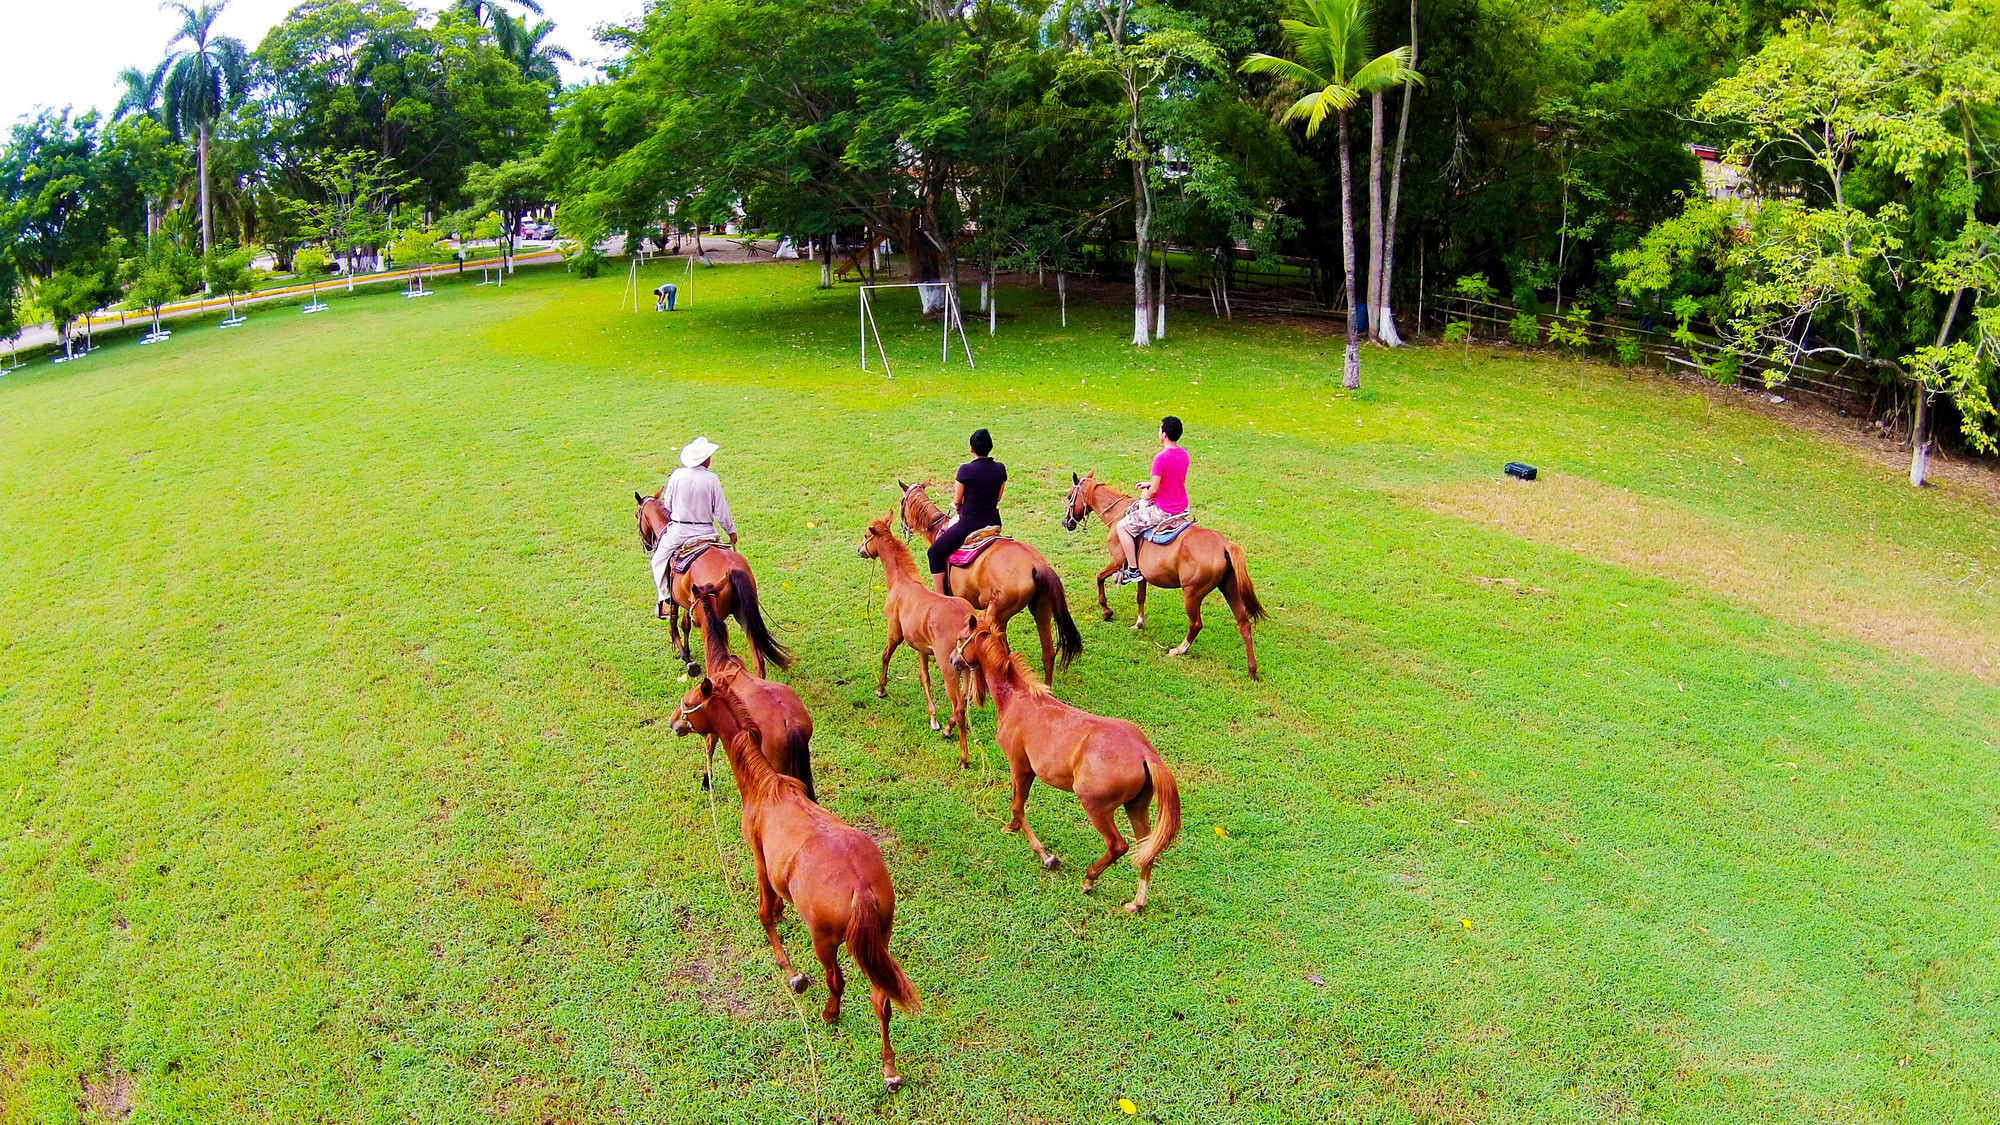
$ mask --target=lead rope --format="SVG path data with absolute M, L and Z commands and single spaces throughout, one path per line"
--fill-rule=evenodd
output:
M 797 996 L 786 981 L 782 989 L 791 1002 L 801 1026 L 813 1085 L 815 1113 L 811 1121 L 816 1125 L 825 1119 L 821 1082 L 811 1030 Z M 729 885 L 732 896 L 740 896 L 735 880 L 729 869 L 723 849 L 712 784 L 707 790 L 709 815 L 712 829 L 712 840 L 725 883 Z

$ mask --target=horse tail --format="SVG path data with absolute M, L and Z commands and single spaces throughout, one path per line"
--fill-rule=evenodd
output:
M 1066 669 L 1074 659 L 1082 653 L 1083 641 L 1068 608 L 1064 586 L 1052 567 L 1038 564 L 1033 571 L 1035 598 L 1051 611 L 1057 629 L 1059 664 Z
M 806 799 L 817 802 L 809 746 L 809 733 L 795 725 L 787 724 L 784 734 L 782 772 L 801 781 Z
M 789 650 L 774 639 L 762 617 L 754 580 L 747 572 L 739 569 L 730 571 L 730 580 L 735 606 L 735 613 L 754 649 L 768 661 L 782 669 L 790 667 L 793 657 Z
M 1129 858 L 1141 870 L 1147 869 L 1178 835 L 1181 822 L 1181 807 L 1175 777 L 1157 755 L 1149 749 L 1143 762 L 1154 787 L 1159 806 L 1159 817 L 1151 833 L 1137 844 Z
M 873 888 L 863 888 L 855 893 L 846 939 L 850 954 L 873 985 L 882 989 L 896 1007 L 907 1012 L 921 1011 L 921 1002 L 913 984 L 887 946 L 891 920 L 882 916 Z
M 1267 614 L 1257 596 L 1248 571 L 1246 555 L 1240 545 L 1225 539 L 1225 570 L 1221 584 L 1226 594 L 1233 592 L 1249 619 L 1253 621 L 1263 620 Z

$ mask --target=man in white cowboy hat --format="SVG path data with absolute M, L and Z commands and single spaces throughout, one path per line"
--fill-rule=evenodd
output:
M 665 618 L 671 597 L 670 559 L 680 546 L 693 540 L 714 538 L 717 526 L 725 533 L 732 548 L 739 538 L 718 476 L 709 467 L 718 447 L 702 435 L 680 451 L 681 466 L 672 473 L 660 497 L 670 523 L 660 537 L 650 560 L 659 598 L 658 614 Z

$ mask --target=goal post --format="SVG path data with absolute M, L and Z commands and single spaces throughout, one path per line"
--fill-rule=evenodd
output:
M 941 336 L 941 363 L 948 365 L 951 353 L 950 342 L 955 331 L 960 340 L 969 368 L 977 368 L 963 324 L 962 311 L 955 285 L 944 281 L 931 282 L 865 283 L 858 287 L 858 333 L 861 367 L 869 370 L 868 345 L 872 336 L 885 377 L 893 378 L 893 372 L 879 333 L 879 327 L 874 310 L 874 292 L 878 290 L 942 288 L 944 292 L 944 309 Z

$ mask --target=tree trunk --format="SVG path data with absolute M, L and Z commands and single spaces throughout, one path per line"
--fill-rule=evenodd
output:
M 1356 272 L 1349 135 L 1345 110 L 1338 114 L 1344 276 L 1348 308 L 1343 386 L 1348 390 L 1358 390 L 1360 383 L 1359 336 L 1356 303 L 1355 276 Z
M 1378 302 L 1381 286 L 1383 255 L 1382 246 L 1383 222 L 1382 173 L 1385 129 L 1384 124 L 1384 95 L 1378 89 L 1372 95 L 1369 185 L 1369 252 L 1364 307 L 1367 311 L 1368 333 L 1371 338 L 1380 338 Z
M 833 288 L 832 269 L 832 235 L 821 235 L 813 240 L 817 245 L 820 268 L 820 289 L 829 289 Z
M 1167 310 L 1166 301 L 1168 279 L 1168 254 L 1166 245 L 1163 241 L 1160 251 L 1160 264 L 1157 282 L 1155 309 L 1155 339 L 1164 339 L 1165 335 Z
M 1913 451 L 1909 477 L 1912 487 L 1922 487 L 1926 484 L 1929 436 L 1929 416 L 1928 403 L 1931 392 L 1920 384 L 1915 389 L 1915 402 L 1911 438 Z
M 210 133 L 210 125 L 204 121 L 198 127 L 198 160 L 199 202 L 201 210 L 202 253 L 206 254 L 212 249 L 212 227 L 210 207 L 210 193 L 208 164 Z
M 1377 303 L 1376 322 L 1380 328 L 1376 337 L 1388 346 L 1397 347 L 1403 344 L 1394 323 L 1392 309 L 1394 254 L 1400 196 L 1401 177 L 1415 91 L 1415 82 L 1404 84 L 1397 143 L 1393 160 L 1387 215 L 1384 228 L 1383 265 Z M 1418 57 L 1417 24 L 1418 0 L 1410 0 L 1411 33 L 1409 67 L 1416 70 Z M 1422 332 L 1420 322 L 1417 331 Z
M 1150 239 L 1151 208 L 1145 168 L 1141 161 L 1134 159 L 1131 164 L 1134 189 L 1135 253 L 1134 260 L 1135 310 L 1135 332 L 1132 342 L 1135 346 L 1149 346 L 1151 341 L 1151 288 L 1148 271 L 1151 248 Z M 1139 139 L 1135 128 L 1131 139 L 1136 147 Z

